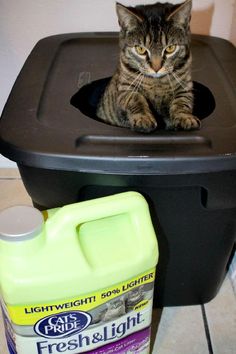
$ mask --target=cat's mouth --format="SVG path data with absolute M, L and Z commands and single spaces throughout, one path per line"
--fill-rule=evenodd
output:
M 153 73 L 148 73 L 145 75 L 151 77 L 156 78 L 160 78 L 165 76 L 168 75 L 168 72 L 155 72 Z
M 171 67 L 165 68 L 167 67 L 163 67 L 157 72 L 156 72 L 152 70 L 147 71 L 145 74 L 146 76 L 156 78 L 161 78 L 168 75 L 172 73 L 173 68 Z

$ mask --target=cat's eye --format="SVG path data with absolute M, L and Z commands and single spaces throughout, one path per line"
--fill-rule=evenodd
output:
M 171 45 L 165 48 L 165 52 L 168 54 L 170 54 L 174 53 L 176 49 L 176 45 Z
M 145 48 L 141 46 L 135 46 L 135 48 L 136 52 L 140 55 L 145 55 L 147 52 L 146 48 Z

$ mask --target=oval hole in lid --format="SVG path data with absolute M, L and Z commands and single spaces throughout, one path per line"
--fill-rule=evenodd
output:
M 96 120 L 101 121 L 96 115 L 97 105 L 103 94 L 105 90 L 107 85 L 111 79 L 110 77 L 97 80 L 92 82 L 81 87 L 78 92 L 73 95 L 70 101 L 71 105 L 78 109 L 85 115 L 91 118 Z M 214 110 L 216 105 L 214 97 L 212 93 L 209 88 L 200 83 L 194 81 L 193 84 L 194 101 L 194 105 L 193 114 L 201 120 L 207 118 Z M 164 128 L 163 121 L 161 125 L 158 120 L 159 127 Z M 102 123 L 109 124 L 104 122 Z

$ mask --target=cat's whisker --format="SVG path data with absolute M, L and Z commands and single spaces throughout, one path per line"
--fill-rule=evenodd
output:
M 127 81 L 127 76 L 124 74 L 128 74 L 131 78 L 133 75 L 132 75 L 128 72 L 127 72 L 122 73 L 121 71 L 120 76 L 121 78 L 125 80 L 126 83 Z M 136 80 L 138 75 L 139 73 L 140 75 L 140 71 L 138 70 L 137 69 L 134 73 L 134 74 L 138 74 L 137 75 L 132 82 Z
M 176 73 L 173 72 L 171 73 L 174 78 L 180 85 L 183 89 L 187 88 L 183 85 L 183 83 Z
M 141 75 L 137 85 L 136 86 L 135 92 L 137 92 L 139 89 L 142 83 L 144 76 L 141 72 Z
M 131 84 L 127 90 L 127 91 L 131 91 L 133 92 L 136 88 L 139 82 L 140 78 L 142 74 L 140 72 L 139 74 Z
M 138 86 L 136 88 L 136 93 L 138 91 L 143 81 L 144 77 L 144 76 L 141 72 L 140 80 L 139 78 Z
M 131 99 L 132 95 L 137 92 L 143 80 L 144 75 L 141 73 L 140 73 L 135 80 L 136 81 L 135 84 L 134 88 L 132 90 L 128 90 L 131 91 L 131 92 L 127 99 L 127 102 Z
M 167 73 L 168 80 L 171 88 L 171 90 L 169 90 L 166 92 L 171 91 L 172 93 L 172 100 L 174 97 L 174 90 L 172 82 L 171 83 L 170 73 Z
M 142 74 L 143 73 L 139 73 L 131 83 L 127 90 L 128 91 L 133 91 L 133 87 L 131 90 L 130 88 L 135 84 L 134 88 L 135 86 L 136 88 L 136 84 Z

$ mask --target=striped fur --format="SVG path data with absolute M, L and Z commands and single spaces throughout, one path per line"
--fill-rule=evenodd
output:
M 117 3 L 117 13 L 121 29 L 120 34 L 120 56 L 118 66 L 99 103 L 97 111 L 97 117 L 110 124 L 129 128 L 133 130 L 146 133 L 155 130 L 160 119 L 164 121 L 166 129 L 175 129 L 191 130 L 200 128 L 200 121 L 192 115 L 193 105 L 191 70 L 190 35 L 189 23 L 191 14 L 192 0 L 187 0 L 180 5 L 162 4 L 147 5 L 132 7 L 126 7 Z M 146 53 L 140 54 L 140 50 Z

